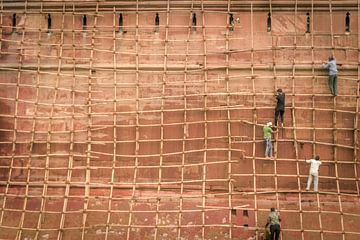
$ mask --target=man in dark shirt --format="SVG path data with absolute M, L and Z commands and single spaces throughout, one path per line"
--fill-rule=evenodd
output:
M 282 127 L 283 127 L 283 123 L 284 121 L 283 117 L 285 109 L 285 93 L 283 93 L 282 89 L 278 89 L 277 92 L 276 98 L 277 102 L 275 110 L 275 119 L 274 123 L 276 128 L 277 126 L 277 121 L 280 114 L 281 126 Z

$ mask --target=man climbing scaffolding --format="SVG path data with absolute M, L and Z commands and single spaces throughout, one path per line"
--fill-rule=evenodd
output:
M 279 214 L 274 210 L 276 209 L 272 207 L 270 210 L 270 211 L 267 222 L 265 226 L 266 229 L 269 224 L 270 226 L 270 239 L 273 240 L 278 240 L 279 238 L 281 229 L 280 224 L 281 219 Z
M 327 68 L 329 73 L 328 83 L 330 90 L 331 94 L 334 96 L 338 95 L 337 94 L 337 72 L 338 74 L 336 59 L 332 56 L 330 56 L 327 63 L 324 63 L 323 66 L 326 70 Z
M 315 159 L 306 160 L 306 162 L 311 164 L 310 167 L 309 173 L 306 190 L 309 191 L 310 189 L 311 184 L 313 179 L 314 179 L 314 191 L 317 192 L 318 190 L 318 173 L 319 167 L 322 163 L 319 156 L 316 156 Z
M 273 131 L 271 127 L 272 127 L 272 123 L 270 122 L 268 122 L 263 128 L 264 137 L 265 149 L 265 158 L 271 158 L 272 156 L 272 144 L 271 140 Z
M 277 91 L 276 98 L 277 102 L 275 110 L 275 119 L 274 124 L 276 128 L 277 126 L 278 117 L 280 116 L 281 123 L 281 127 L 283 127 L 284 119 L 283 114 L 284 116 L 285 106 L 285 94 L 280 87 Z

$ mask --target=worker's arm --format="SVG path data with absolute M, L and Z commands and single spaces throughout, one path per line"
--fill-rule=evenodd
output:
M 309 158 L 308 160 L 306 159 L 304 160 L 308 163 L 312 162 L 311 161 Z

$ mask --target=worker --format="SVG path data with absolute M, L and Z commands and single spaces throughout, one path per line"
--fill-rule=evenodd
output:
M 279 214 L 274 210 L 276 209 L 272 207 L 270 210 L 270 211 L 267 222 L 265 226 L 266 229 L 269 224 L 270 226 L 270 239 L 273 240 L 278 240 L 280 235 L 280 229 L 281 231 L 280 223 L 281 219 Z
M 319 166 L 323 163 L 320 161 L 320 157 L 318 155 L 314 158 L 316 159 L 312 159 L 306 160 L 306 162 L 311 164 L 310 167 L 308 179 L 307 184 L 306 191 L 309 191 L 310 189 L 311 184 L 313 179 L 314 179 L 314 191 L 317 192 L 318 190 L 318 174 Z
M 276 128 L 277 126 L 278 117 L 280 116 L 281 123 L 281 127 L 283 127 L 284 119 L 283 117 L 285 109 L 285 93 L 281 90 L 283 89 L 279 88 L 276 93 L 276 99 L 277 101 L 275 111 L 275 119 L 274 124 Z
M 332 56 L 330 56 L 328 60 L 328 62 L 323 64 L 323 68 L 328 69 L 329 78 L 328 79 L 328 84 L 332 95 L 335 96 L 337 95 L 337 72 L 338 74 L 336 59 Z
M 268 122 L 263 128 L 264 137 L 265 149 L 265 158 L 272 157 L 272 144 L 271 140 L 273 131 L 271 127 L 272 127 L 272 122 Z

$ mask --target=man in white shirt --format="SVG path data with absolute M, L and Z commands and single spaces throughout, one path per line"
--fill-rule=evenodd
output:
M 310 190 L 310 186 L 312 182 L 313 178 L 314 180 L 314 191 L 317 192 L 318 190 L 318 174 L 319 166 L 323 163 L 320 161 L 320 157 L 317 155 L 315 158 L 315 159 L 306 160 L 306 162 L 311 164 L 308 178 L 306 190 L 308 191 Z

